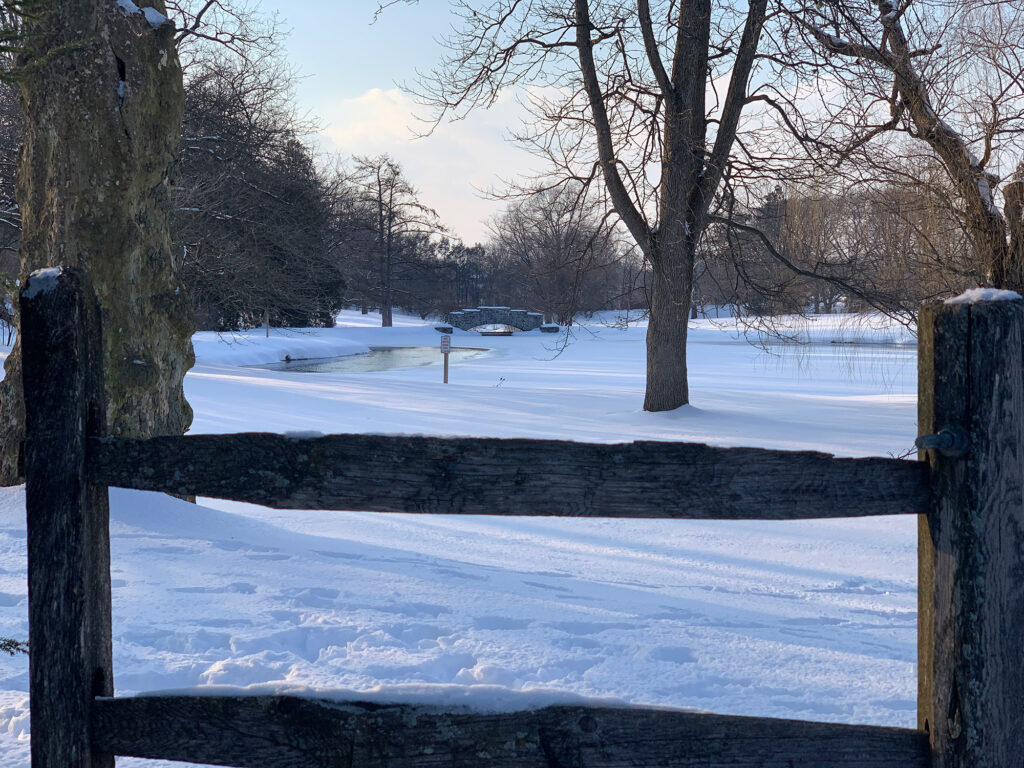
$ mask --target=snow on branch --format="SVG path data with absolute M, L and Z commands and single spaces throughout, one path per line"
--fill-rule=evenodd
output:
M 141 8 L 135 4 L 132 0 L 116 0 L 116 5 L 127 15 L 143 15 L 153 29 L 158 29 L 167 24 L 174 24 L 169 18 L 152 7 L 145 7 Z

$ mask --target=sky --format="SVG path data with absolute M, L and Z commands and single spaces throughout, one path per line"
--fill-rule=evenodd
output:
M 415 82 L 417 72 L 432 68 L 445 52 L 438 38 L 448 32 L 454 19 L 445 0 L 424 0 L 420 4 L 391 6 L 374 22 L 377 0 L 261 0 L 258 4 L 264 14 L 276 14 L 290 33 L 284 45 L 288 58 L 301 75 L 295 92 L 301 110 L 318 119 L 323 131 L 316 139 L 322 150 L 350 155 L 389 154 L 401 163 L 411 183 L 420 191 L 423 202 L 436 209 L 453 234 L 469 244 L 486 239 L 486 219 L 501 211 L 502 203 L 485 197 L 483 190 L 500 188 L 503 180 L 525 173 L 536 162 L 532 156 L 506 140 L 508 128 L 517 125 L 521 108 L 510 95 L 489 111 L 476 113 L 462 122 L 441 124 L 429 137 L 415 138 L 424 126 L 416 118 L 428 112 L 398 86 Z

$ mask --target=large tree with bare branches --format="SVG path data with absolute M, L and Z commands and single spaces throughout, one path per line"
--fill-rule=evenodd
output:
M 976 281 L 1024 292 L 1024 38 L 1024 6 L 1017 0 L 824 0 L 816 2 L 793 2 L 787 6 L 788 33 L 777 37 L 782 47 L 775 59 L 783 83 L 804 82 L 805 88 L 776 89 L 776 104 L 808 154 L 821 167 L 841 175 L 844 184 L 903 184 L 928 194 L 937 208 L 944 208 L 959 221 L 968 248 Z M 825 98 L 808 98 L 809 83 Z
M 459 117 L 474 108 L 490 106 L 509 86 L 532 86 L 527 97 L 536 119 L 521 136 L 558 169 L 550 184 L 569 181 L 601 182 L 615 211 L 652 267 L 653 277 L 647 345 L 647 384 L 644 409 L 654 411 L 670 410 L 689 402 L 686 369 L 686 336 L 697 245 L 707 227 L 711 207 L 729 165 L 766 16 L 767 0 L 750 0 L 745 9 L 710 0 L 514 0 L 460 0 L 462 24 L 448 41 L 450 54 L 421 84 L 423 93 L 437 109 L 436 118 Z

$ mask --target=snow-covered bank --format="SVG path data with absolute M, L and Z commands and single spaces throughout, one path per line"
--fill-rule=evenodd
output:
M 158 495 L 114 490 L 112 494 L 112 561 L 116 684 L 120 693 L 209 685 L 375 690 L 375 697 L 414 696 L 498 702 L 493 685 L 537 696 L 581 695 L 733 713 L 913 726 L 915 715 L 916 521 L 891 518 L 783 523 L 492 518 L 279 511 L 220 501 L 196 506 Z M 642 412 L 644 328 L 586 324 L 559 356 L 558 339 L 536 333 L 486 338 L 455 331 L 455 346 L 492 346 L 497 354 L 455 366 L 445 386 L 438 366 L 359 374 L 299 374 L 240 368 L 218 353 L 202 352 L 185 386 L 196 413 L 195 432 L 317 430 L 546 437 L 607 442 L 653 439 L 825 450 L 845 455 L 895 455 L 910 448 L 915 434 L 915 351 L 912 345 L 872 346 L 898 332 L 886 327 L 856 331 L 860 345 L 822 343 L 760 351 L 729 331 L 700 320 L 691 332 L 690 377 L 694 405 L 665 415 Z M 1 489 L 0 494 L 0 635 L 26 636 L 22 489 Z M 27 662 L 0 658 L 0 763 L 27 767 Z M 373 328 L 374 317 L 345 314 L 342 326 L 309 336 L 365 346 L 437 345 L 434 328 L 411 319 L 393 329 Z M 832 317 L 807 323 L 816 342 L 853 339 L 853 326 L 818 331 L 839 322 Z

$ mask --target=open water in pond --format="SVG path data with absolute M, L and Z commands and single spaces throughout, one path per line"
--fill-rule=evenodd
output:
M 395 370 L 430 365 L 440 365 L 444 361 L 438 346 L 419 346 L 415 347 L 372 347 L 369 353 L 328 358 L 298 360 L 254 366 L 263 369 L 279 371 L 310 373 L 339 372 L 369 372 Z M 449 358 L 450 364 L 482 357 L 489 354 L 494 350 L 482 348 L 462 348 L 452 346 Z

